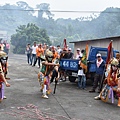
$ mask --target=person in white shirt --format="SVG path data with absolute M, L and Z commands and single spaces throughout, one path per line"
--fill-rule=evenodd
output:
M 61 50 L 60 45 L 57 45 L 57 51 L 60 56 L 62 50 L 62 48 Z
M 36 60 L 36 48 L 38 47 L 36 43 L 35 41 L 34 44 L 32 47 L 32 53 L 31 64 L 32 66 L 32 62 L 34 67 L 37 61 Z
M 80 59 L 80 56 L 82 56 L 82 54 L 80 50 L 80 48 L 77 48 L 76 52 L 77 51 L 75 59 Z

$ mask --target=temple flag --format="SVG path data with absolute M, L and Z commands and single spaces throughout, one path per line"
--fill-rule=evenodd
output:
M 106 64 L 108 64 L 113 56 L 113 52 L 112 43 L 112 39 L 108 46 L 108 55 L 106 60 Z
M 65 38 L 63 42 L 63 47 L 66 48 L 67 48 L 67 43 Z
M 80 66 L 84 69 L 85 69 L 85 72 L 87 72 L 87 64 L 88 52 L 88 44 L 86 44 L 86 47 L 81 60 Z

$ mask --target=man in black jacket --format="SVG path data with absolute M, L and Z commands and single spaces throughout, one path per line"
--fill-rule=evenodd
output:
M 69 48 L 68 51 L 67 55 L 68 53 L 68 59 L 73 59 L 74 55 L 72 51 L 71 52 L 71 48 Z
M 100 53 L 99 52 L 96 56 L 97 58 L 94 62 L 96 66 L 95 65 L 96 69 L 96 72 L 94 77 L 94 81 L 92 90 L 88 91 L 91 92 L 95 92 L 95 91 L 98 86 L 98 82 L 99 84 L 99 91 L 97 92 L 100 92 L 100 85 L 102 77 L 104 73 L 105 66 L 105 62 L 102 58 Z

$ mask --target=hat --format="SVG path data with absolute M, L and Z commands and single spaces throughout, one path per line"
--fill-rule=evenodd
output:
M 120 58 L 120 53 L 116 53 L 116 58 Z
M 71 48 L 67 49 L 70 51 L 71 51 Z
M 119 63 L 117 59 L 115 58 L 113 58 L 111 62 L 111 64 L 117 66 Z
M 80 48 L 77 48 L 77 51 L 80 51 Z
M 45 55 L 48 56 L 53 56 L 53 53 L 49 50 L 47 50 Z
M 101 57 L 101 54 L 99 53 L 95 56 L 97 57 Z

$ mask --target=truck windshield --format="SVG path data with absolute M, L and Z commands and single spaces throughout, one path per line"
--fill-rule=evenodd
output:
M 99 51 L 98 49 L 98 53 L 100 53 L 102 57 L 106 57 L 107 55 L 107 51 Z

